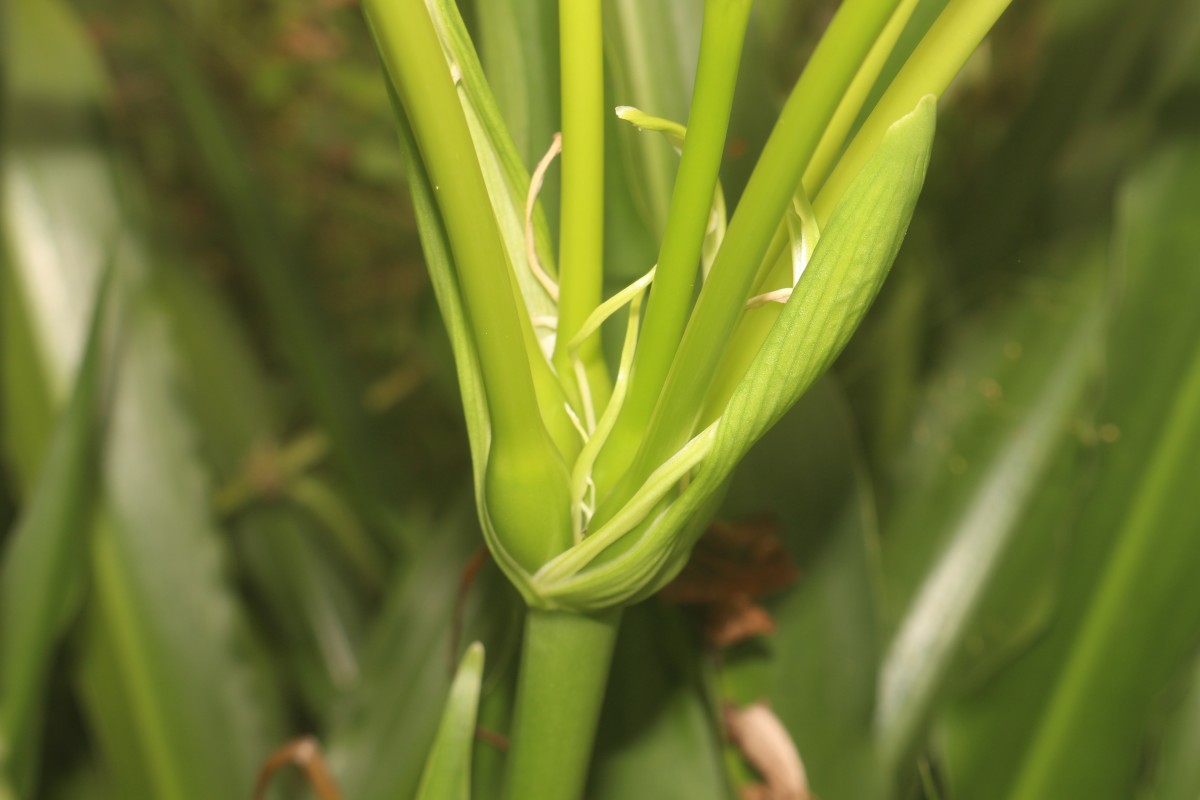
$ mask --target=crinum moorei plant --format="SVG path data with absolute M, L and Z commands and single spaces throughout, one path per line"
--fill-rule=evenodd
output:
M 394 95 L 412 192 L 432 281 L 453 346 L 470 441 L 479 518 L 488 549 L 529 606 L 506 786 L 509 797 L 551 800 L 580 796 L 621 608 L 654 594 L 682 568 L 739 461 L 832 363 L 867 312 L 900 248 L 929 164 L 938 97 L 1007 5 L 1004 0 L 952 0 L 872 107 L 864 107 L 916 5 L 915 0 L 845 0 L 798 79 L 730 219 L 718 178 L 751 0 L 707 0 L 688 125 L 623 105 L 614 112 L 650 135 L 665 135 L 681 156 L 658 258 L 640 279 L 608 298 L 603 297 L 605 114 L 601 0 L 562 0 L 559 8 L 562 98 L 561 133 L 532 175 L 515 151 L 462 18 L 452 0 L 366 0 L 366 10 Z M 555 252 L 537 193 L 550 160 L 561 150 L 560 232 Z M 598 332 L 623 308 L 624 341 L 615 363 L 606 362 Z

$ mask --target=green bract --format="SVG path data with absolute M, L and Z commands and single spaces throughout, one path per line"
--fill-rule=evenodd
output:
M 617 115 L 640 127 L 663 133 L 682 154 L 680 180 L 700 189 L 671 206 L 662 254 L 671 260 L 603 303 L 587 301 L 591 312 L 582 320 L 564 318 L 567 295 L 590 294 L 586 281 L 557 284 L 545 218 L 531 196 L 530 179 L 502 122 L 457 8 L 447 0 L 368 0 L 368 14 L 398 98 L 412 190 L 431 274 L 454 348 L 471 443 L 480 520 L 490 550 L 530 606 L 590 613 L 630 603 L 654 592 L 679 572 L 738 460 L 832 363 L 865 313 L 895 258 L 923 182 L 934 132 L 935 100 L 927 95 L 888 128 L 856 175 L 841 174 L 836 206 L 816 214 L 797 182 L 805 164 L 777 146 L 763 171 L 779 166 L 787 175 L 761 175 L 742 199 L 742 217 L 771 208 L 769 224 L 734 220 L 728 231 L 717 173 L 733 84 L 727 73 L 718 82 L 716 62 L 737 59 L 748 3 L 709 4 L 697 82 L 707 81 L 720 102 L 694 109 L 689 129 L 624 106 Z M 787 301 L 780 312 L 750 301 L 756 283 L 769 278 L 774 251 L 753 259 L 772 229 L 793 245 L 786 250 L 799 284 L 768 287 L 771 298 Z M 594 344 L 601 323 L 628 303 L 625 342 L 613 379 Z M 758 315 L 772 319 L 764 339 L 723 336 L 707 347 L 701 329 L 710 324 L 735 326 Z M 890 18 L 883 5 L 854 4 L 830 35 L 867 23 L 880 28 Z M 641 356 L 665 345 L 693 355 L 677 357 L 655 387 L 653 357 L 643 365 Z M 564 160 L 579 139 L 564 119 Z M 692 310 L 695 280 L 715 281 Z M 680 372 L 699 365 L 718 381 Z M 809 96 L 825 98 L 819 89 L 801 82 Z M 693 142 L 693 126 L 706 134 Z
M 846 343 L 881 286 L 907 229 L 926 170 L 934 131 L 935 103 L 928 97 L 891 128 L 873 159 L 857 178 L 830 221 L 803 276 L 717 422 L 697 434 L 679 454 L 663 464 L 619 514 L 604 527 L 541 569 L 534 577 L 533 588 L 542 601 L 579 608 L 593 608 L 636 600 L 658 589 L 681 568 L 704 521 L 707 508 L 741 458 L 827 368 Z M 637 537 L 636 545 L 615 559 L 604 562 L 605 549 L 626 535 Z

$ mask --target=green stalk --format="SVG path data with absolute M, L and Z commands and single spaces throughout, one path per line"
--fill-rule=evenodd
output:
M 707 0 L 695 86 L 686 137 L 639 345 L 636 352 L 629 392 L 606 447 L 596 465 L 596 483 L 602 490 L 627 469 L 648 423 L 681 338 L 694 295 L 695 284 L 713 193 L 718 179 L 751 0 Z
M 386 67 L 408 117 L 434 187 L 450 241 L 481 364 L 494 434 L 502 438 L 521 438 L 526 435 L 537 407 L 517 312 L 515 294 L 500 233 L 489 204 L 486 185 L 476 159 L 473 143 L 433 26 L 423 0 L 370 0 L 364 5 Z
M 562 189 L 560 238 L 558 324 L 554 361 L 565 386 L 575 386 L 568 344 L 601 301 L 603 277 L 604 202 L 604 134 L 605 112 L 602 40 L 602 0 L 560 0 L 560 36 L 562 103 Z M 589 384 L 607 398 L 608 379 L 597 334 L 587 339 L 578 352 L 587 368 Z
M 813 203 L 819 219 L 827 219 L 854 178 L 870 158 L 890 125 L 910 111 L 924 95 L 933 94 L 939 98 L 1009 5 L 1012 0 L 951 0 L 903 67 L 862 126 Z
M 386 68 L 410 122 L 446 228 L 479 361 L 486 396 L 492 436 L 485 479 L 486 512 L 510 554 L 531 572 L 570 544 L 569 483 L 566 467 L 541 419 L 526 350 L 518 293 L 463 110 L 424 0 L 366 0 L 365 10 Z
M 825 224 L 850 184 L 874 151 L 889 126 L 912 109 L 921 98 L 928 94 L 940 96 L 1012 0 L 951 0 L 903 67 L 862 126 L 813 201 L 813 207 L 819 226 Z M 718 416 L 773 325 L 783 306 L 768 304 L 745 316 L 728 348 L 728 356 L 720 368 L 713 383 L 701 424 L 707 424 Z M 791 268 L 790 254 L 782 253 L 762 284 L 767 288 L 779 288 L 790 282 Z
M 626 500 L 655 467 L 679 449 L 695 429 L 706 393 L 729 339 L 741 317 L 745 301 L 782 216 L 825 129 L 855 74 L 900 0 L 848 0 L 839 9 L 794 88 L 752 174 L 685 331 L 641 447 L 620 485 L 601 507 L 598 522 L 602 523 Z
M 803 186 L 808 196 L 812 197 L 819 193 L 822 185 L 829 175 L 864 104 L 894 48 L 896 43 L 909 21 L 917 4 L 917 0 L 902 0 L 896 9 L 855 76 L 824 133 L 802 179 Z
M 582 796 L 621 613 L 619 608 L 594 616 L 532 608 L 527 616 L 521 667 L 504 796 L 509 800 L 579 800 Z

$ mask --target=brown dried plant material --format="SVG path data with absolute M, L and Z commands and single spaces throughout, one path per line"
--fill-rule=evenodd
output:
M 724 711 L 724 721 L 729 738 L 738 747 L 746 761 L 759 773 L 765 782 L 744 787 L 741 794 L 742 800 L 815 800 L 809 789 L 805 768 L 798 751 L 786 729 L 767 704 L 760 702 L 741 708 L 727 705 Z
M 507 752 L 510 747 L 510 742 L 509 738 L 497 732 L 481 726 L 477 726 L 475 730 L 475 735 L 477 740 L 503 752 Z
M 342 796 L 327 767 L 316 739 L 312 737 L 303 737 L 285 744 L 273 752 L 264 762 L 260 770 L 254 793 L 254 800 L 264 800 L 271 780 L 278 771 L 287 766 L 294 766 L 302 772 L 319 800 L 342 800 Z
M 704 629 L 705 642 L 715 649 L 724 649 L 752 637 L 772 634 L 776 628 L 767 610 L 754 602 L 756 598 L 781 591 L 794 583 L 798 573 L 779 537 L 777 524 L 766 518 L 742 523 L 713 522 L 699 541 L 687 565 L 678 577 L 661 592 L 663 601 L 676 604 L 706 606 L 708 614 Z
M 753 637 L 774 634 L 776 627 L 772 618 L 765 608 L 754 603 L 746 595 L 735 595 L 727 600 L 710 606 L 707 621 L 704 628 L 704 638 L 707 644 L 716 649 L 725 649 Z

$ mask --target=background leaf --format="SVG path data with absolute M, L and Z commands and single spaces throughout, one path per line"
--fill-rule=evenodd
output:
M 898 470 L 900 502 L 885 524 L 884 568 L 889 645 L 881 667 L 876 725 L 884 757 L 891 768 L 905 760 L 920 739 L 931 709 L 969 650 L 981 661 L 985 650 L 991 658 L 1029 631 L 1021 629 L 1029 614 L 1044 613 L 1062 528 L 1073 506 L 1070 491 L 1039 493 L 1049 478 L 1072 480 L 1056 467 L 1075 450 L 1075 427 L 1082 397 L 1096 361 L 1095 344 L 1100 316 L 1099 269 L 1102 257 L 1094 256 L 1070 272 L 1073 283 L 1049 282 L 1031 287 L 1021 302 L 999 306 L 995 318 L 966 333 L 927 386 L 927 404 L 914 421 L 914 446 Z M 980 610 L 991 593 L 1005 596 L 991 601 L 995 613 L 982 620 Z M 1003 570 L 1014 557 L 1021 567 Z
M 38 73 L 35 60 L 15 66 L 14 103 L 68 102 L 52 137 L 35 126 L 55 123 L 55 117 L 7 116 L 32 127 L 18 127 L 7 148 L 6 201 L 10 276 L 29 326 L 22 338 L 26 351 L 45 355 L 22 362 L 40 371 L 20 377 L 25 381 L 45 381 L 47 397 L 61 398 L 72 353 L 79 354 L 83 341 L 79 325 L 58 327 L 57 319 L 83 319 L 102 264 L 116 246 L 114 299 L 122 309 L 125 339 L 112 390 L 113 414 L 105 443 L 103 496 L 89 555 L 93 592 L 83 612 L 88 635 L 80 664 L 81 685 L 89 715 L 124 796 L 170 798 L 233 796 L 249 787 L 257 759 L 264 755 L 278 723 L 268 685 L 259 682 L 247 653 L 251 645 L 222 568 L 222 543 L 208 513 L 208 483 L 195 458 L 193 427 L 174 402 L 173 389 L 177 364 L 168 322 L 147 292 L 150 259 L 123 213 L 107 154 L 94 143 L 86 122 L 94 101 L 97 73 L 60 74 L 62 92 L 46 91 L 40 77 L 25 84 L 20 76 Z M 14 22 L 24 40 L 50 50 L 87 48 L 76 23 L 56 4 L 19 4 Z
M 417 795 L 418 800 L 469 800 L 471 796 L 470 785 L 470 763 L 483 670 L 484 653 L 482 645 L 477 642 L 467 648 L 451 686 L 440 725 L 431 750 Z
M 85 567 L 83 536 L 96 488 L 96 442 L 98 437 L 101 390 L 106 373 L 103 368 L 104 312 L 111 272 L 103 278 L 97 292 L 83 356 L 65 409 L 57 426 L 27 508 L 6 543 L 0 563 L 0 785 L 14 779 L 24 786 L 21 794 L 32 794 L 32 777 L 36 769 L 46 681 L 55 647 L 74 616 L 75 605 L 84 589 L 81 582 Z
M 778 629 L 774 635 L 737 646 L 722 659 L 721 682 L 731 701 L 744 705 L 766 697 L 791 735 L 804 762 L 813 791 L 825 799 L 883 797 L 884 782 L 875 762 L 870 727 L 879 652 L 878 534 L 871 488 L 862 465 L 859 441 L 844 397 L 833 378 L 819 381 L 777 425 L 778 433 L 756 444 L 737 471 L 721 513 L 723 518 L 745 520 L 767 519 L 777 524 L 784 544 L 799 572 L 795 585 L 765 602 Z
M 1194 148 L 1185 145 L 1160 153 L 1132 180 L 1123 197 L 1117 257 L 1122 268 L 1116 286 L 1117 311 L 1109 331 L 1105 401 L 1098 417 L 1109 438 L 1071 543 L 1059 612 L 1038 645 L 996 680 L 955 704 L 944 735 L 954 783 L 985 798 L 1006 785 L 1018 796 L 1042 796 L 1044 792 L 1092 791 L 1097 797 L 1128 796 L 1133 790 L 1153 697 L 1184 668 L 1197 636 L 1195 611 L 1189 603 L 1181 564 L 1194 563 L 1195 523 L 1183 507 L 1165 499 L 1193 469 L 1175 461 L 1194 436 L 1190 389 L 1197 337 L 1192 315 L 1170 310 L 1194 302 L 1194 271 L 1183 267 L 1194 250 L 1191 228 L 1178 222 L 1187 214 L 1186 185 L 1197 164 Z M 1159 354 L 1152 369 L 1143 363 L 1142 345 L 1153 340 Z M 980 751 L 980 736 L 992 740 L 985 759 Z M 1138 603 L 1124 600 L 1135 590 Z
M 626 610 L 615 652 L 589 780 L 588 796 L 598 800 L 640 797 L 686 800 L 723 800 L 730 796 L 715 719 L 717 712 L 707 694 L 705 664 L 696 660 L 687 620 L 677 610 L 654 601 Z
M 372 631 L 363 660 L 361 680 L 334 715 L 329 738 L 329 763 L 345 796 L 365 800 L 386 800 L 399 796 L 413 796 L 419 784 L 424 757 L 434 738 L 459 648 L 472 639 L 481 640 L 489 653 L 489 674 L 482 689 L 485 695 L 495 690 L 491 681 L 502 679 L 514 656 L 519 634 L 519 600 L 494 565 L 484 570 L 470 593 L 465 612 L 455 607 L 460 584 L 473 556 L 481 546 L 469 504 L 463 503 L 455 513 L 433 526 L 426 547 L 394 585 Z M 466 615 L 456 622 L 456 613 Z

